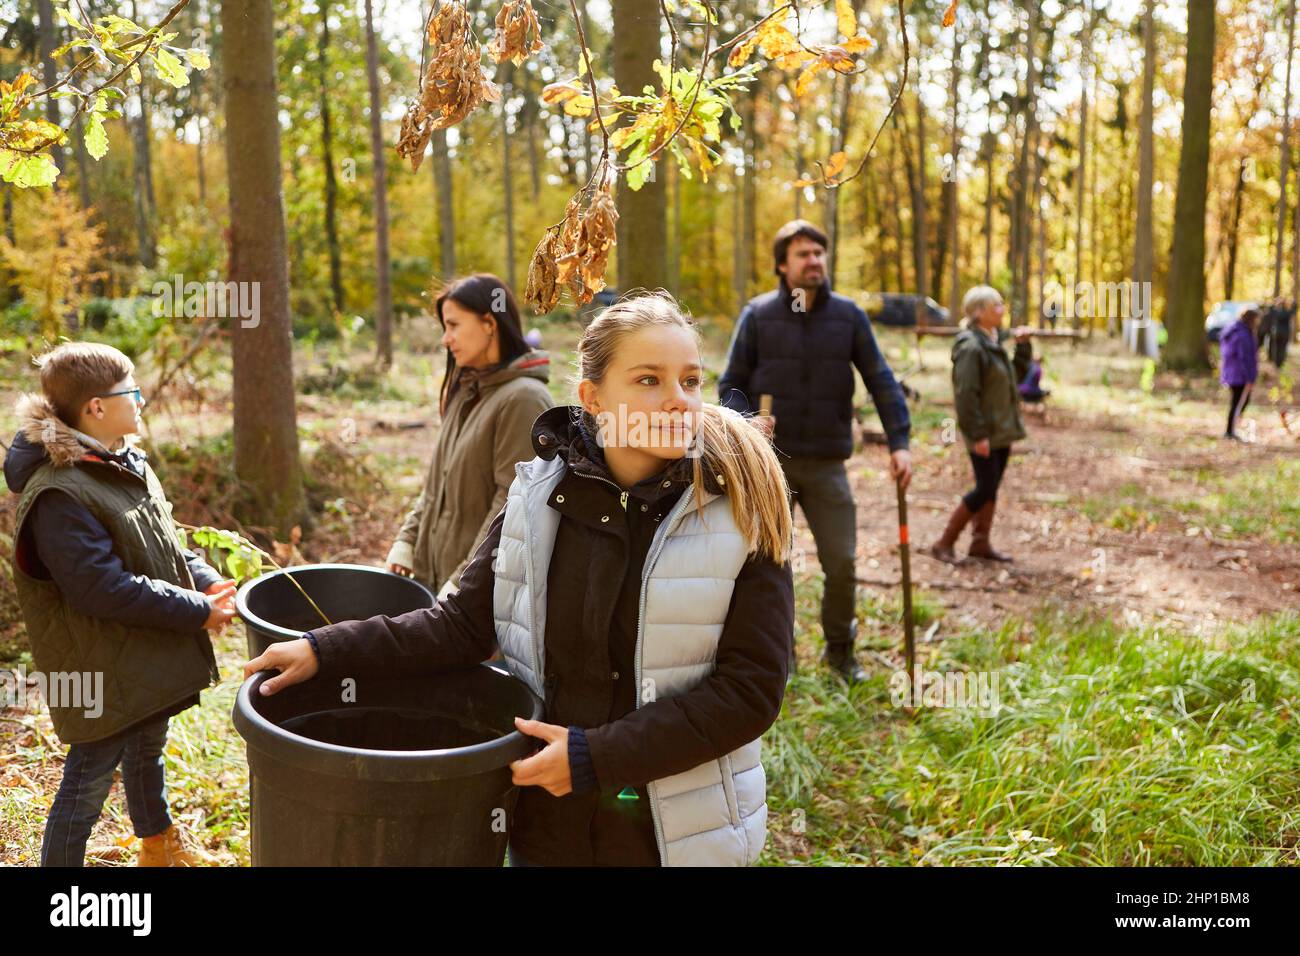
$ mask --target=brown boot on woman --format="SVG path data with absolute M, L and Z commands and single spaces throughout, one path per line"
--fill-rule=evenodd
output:
M 940 539 L 926 550 L 929 555 L 939 560 L 952 564 L 959 564 L 961 559 L 954 552 L 954 546 L 963 529 L 972 518 L 972 514 L 962 501 L 950 516 L 948 524 Z
M 989 501 L 974 515 L 972 541 L 967 556 L 1002 562 L 1010 562 L 1014 559 L 1009 555 L 994 549 L 990 542 L 990 533 L 996 508 L 996 501 Z

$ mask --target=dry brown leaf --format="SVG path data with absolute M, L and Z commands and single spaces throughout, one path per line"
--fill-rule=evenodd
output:
M 540 51 L 543 47 L 540 37 L 541 32 L 539 22 L 530 0 L 508 0 L 499 11 L 495 19 L 496 32 L 488 50 L 494 61 L 499 63 L 504 59 L 510 59 L 517 67 L 532 53 Z
M 472 33 L 470 17 L 463 3 L 454 0 L 442 4 L 429 23 L 427 34 L 429 58 L 417 97 L 410 105 L 403 119 L 397 151 L 400 157 L 410 160 L 413 170 L 418 170 L 433 131 L 453 126 L 483 102 L 498 102 L 501 89 L 493 83 L 482 66 L 480 48 Z
M 593 191 L 584 211 L 579 193 L 569 201 L 563 223 L 550 229 L 535 250 L 530 264 L 525 299 L 538 312 L 551 311 L 559 300 L 562 286 L 567 286 L 574 299 L 581 304 L 588 303 L 604 286 L 609 253 L 616 243 L 618 213 L 614 201 L 611 180 Z

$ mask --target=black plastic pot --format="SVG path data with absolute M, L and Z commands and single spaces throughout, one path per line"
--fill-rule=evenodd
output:
M 246 742 L 250 772 L 252 858 L 254 866 L 502 866 L 510 823 L 517 795 L 508 763 L 536 752 L 538 742 L 514 729 L 513 717 L 542 718 L 542 703 L 525 684 L 498 668 L 485 664 L 441 674 L 355 678 L 355 703 L 342 703 L 343 691 L 337 681 L 313 679 L 264 697 L 258 689 L 271 672 L 259 672 L 241 685 L 233 713 L 234 725 Z
M 286 576 L 290 573 L 332 622 L 360 620 L 376 615 L 394 616 L 418 609 L 435 606 L 436 597 L 428 588 L 414 580 L 374 567 L 343 564 L 320 564 L 295 567 L 273 572 L 251 580 L 240 588 L 236 597 L 237 612 L 245 625 L 250 659 L 260 655 L 273 642 L 298 639 L 307 631 L 326 624 L 300 591 Z

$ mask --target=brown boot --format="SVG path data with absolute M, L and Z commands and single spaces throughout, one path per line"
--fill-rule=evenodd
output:
M 1012 557 L 993 548 L 990 542 L 990 533 L 996 509 L 996 502 L 991 500 L 985 503 L 974 516 L 972 540 L 967 556 L 1002 562 L 1009 562 L 1014 561 Z
M 138 867 L 194 867 L 215 865 L 215 861 L 201 849 L 187 847 L 182 840 L 182 832 L 173 823 L 167 830 L 158 835 L 142 838 L 142 845 L 137 862 Z
M 927 549 L 927 553 L 931 556 L 946 563 L 955 564 L 961 562 L 954 550 L 954 546 L 963 529 L 973 516 L 964 503 L 960 502 L 951 515 L 947 526 L 940 539 Z

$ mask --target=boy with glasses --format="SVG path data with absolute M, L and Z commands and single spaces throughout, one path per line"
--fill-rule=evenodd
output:
M 42 866 L 78 866 L 120 763 L 132 827 L 143 842 L 138 863 L 143 866 L 191 866 L 211 861 L 201 850 L 187 848 L 169 815 L 163 787 L 163 758 L 169 718 L 198 703 L 199 691 L 219 679 L 208 631 L 218 631 L 234 616 L 234 581 L 224 581 L 199 555 L 182 549 L 163 489 L 142 453 L 125 439 L 141 430 L 143 398 L 128 358 L 114 347 L 88 343 L 64 343 L 37 360 L 43 394 L 25 394 L 15 407 L 21 426 L 4 460 L 8 488 L 20 495 L 14 535 L 14 576 L 35 663 L 51 687 L 94 687 L 97 700 L 52 698 L 47 701 L 56 733 L 69 748 L 61 784 L 49 813 L 41 853 Z

